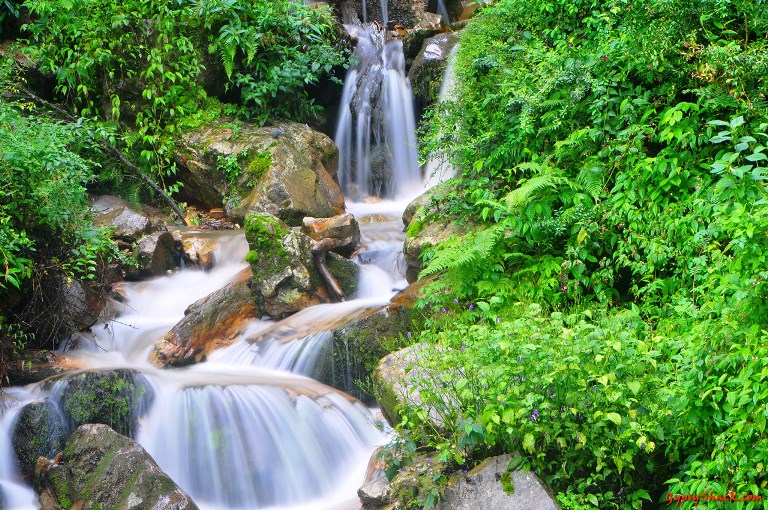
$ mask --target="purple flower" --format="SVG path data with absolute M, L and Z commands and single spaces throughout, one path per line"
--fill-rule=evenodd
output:
M 534 410 L 530 417 L 530 420 L 535 421 L 536 421 L 539 415 L 540 414 L 538 409 L 534 409 Z
M 455 298 L 454 297 L 453 302 L 454 304 L 458 304 L 458 300 Z
M 518 361 L 520 362 L 518 363 L 522 363 L 523 362 L 523 358 L 524 357 L 520 356 Z
M 442 313 L 447 313 L 447 310 L 444 306 L 442 309 Z
M 408 338 L 411 338 L 411 333 L 409 330 L 406 334 L 407 339 Z
M 474 304 L 470 304 L 468 308 L 469 310 L 473 310 L 474 308 Z
M 463 351 L 464 349 L 465 351 L 465 346 L 466 345 L 462 344 L 460 349 Z
M 630 322 L 628 325 L 629 328 L 632 328 L 633 327 L 633 323 Z

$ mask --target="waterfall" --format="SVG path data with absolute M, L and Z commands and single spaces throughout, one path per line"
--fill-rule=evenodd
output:
M 32 395 L 19 388 L 4 389 L 4 394 L 0 395 L 2 415 L 0 419 L 0 508 L 23 510 L 33 510 L 39 508 L 35 503 L 35 495 L 32 489 L 23 483 L 11 441 L 10 435 L 22 406 L 34 399 Z
M 355 52 L 358 64 L 350 69 L 345 80 L 335 138 L 340 153 L 339 179 L 346 196 L 356 201 L 370 195 L 389 198 L 416 195 L 421 187 L 421 171 L 419 167 L 415 131 L 416 126 L 411 88 L 406 75 L 402 41 L 397 38 L 389 39 L 386 31 L 379 24 L 368 24 L 361 26 L 347 26 L 348 31 L 358 40 Z

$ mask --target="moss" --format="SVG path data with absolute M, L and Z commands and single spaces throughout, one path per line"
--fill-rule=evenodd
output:
M 250 157 L 247 166 L 248 181 L 251 187 L 256 185 L 272 166 L 272 155 L 269 150 L 265 150 L 256 153 Z
M 500 481 L 502 485 L 503 490 L 506 494 L 510 495 L 514 494 L 515 490 L 514 484 L 512 480 L 512 473 L 510 470 L 506 470 L 501 474 Z

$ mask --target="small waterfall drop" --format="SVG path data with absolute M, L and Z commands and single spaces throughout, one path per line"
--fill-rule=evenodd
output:
M 348 31 L 359 40 L 355 52 L 359 63 L 348 72 L 343 90 L 335 140 L 339 148 L 339 179 L 346 196 L 353 200 L 358 200 L 370 195 L 389 198 L 416 195 L 421 187 L 421 171 L 419 167 L 415 131 L 416 126 L 411 88 L 406 75 L 402 41 L 396 37 L 387 40 L 388 34 L 380 25 L 373 23 L 360 26 L 347 26 Z
M 22 481 L 18 465 L 11 441 L 11 431 L 15 425 L 16 420 L 23 405 L 35 399 L 30 393 L 20 388 L 4 389 L 4 394 L 0 396 L 0 407 L 2 414 L 0 418 L 0 508 L 19 510 L 34 510 L 38 508 L 34 491 Z

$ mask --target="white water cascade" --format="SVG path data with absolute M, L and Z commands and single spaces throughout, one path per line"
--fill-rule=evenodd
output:
M 346 26 L 347 30 L 358 40 L 356 55 L 359 63 L 348 71 L 343 91 L 335 141 L 339 148 L 339 179 L 346 196 L 356 200 L 372 195 L 389 198 L 418 195 L 422 183 L 417 151 L 412 90 L 406 76 L 402 41 L 396 37 L 387 41 L 388 34 L 380 25 L 372 23 L 359 26 Z
M 340 151 L 340 179 L 349 200 L 346 207 L 361 223 L 363 251 L 356 257 L 362 272 L 357 298 L 345 303 L 312 307 L 279 322 L 254 320 L 235 343 L 212 354 L 206 362 L 184 368 L 156 369 L 146 361 L 153 344 L 179 322 L 190 304 L 231 282 L 244 267 L 247 247 L 242 233 L 214 233 L 219 249 L 213 271 L 186 269 L 162 278 L 125 285 L 122 311 L 115 321 L 94 326 L 92 334 L 78 339 L 67 353 L 93 369 L 127 367 L 139 370 L 153 390 L 152 405 L 140 418 L 136 439 L 203 510 L 255 509 L 286 510 L 355 510 L 360 507 L 356 493 L 372 450 L 388 440 L 370 411 L 356 400 L 308 377 L 317 359 L 328 346 L 331 331 L 340 321 L 383 305 L 406 284 L 399 266 L 403 240 L 401 214 L 408 202 L 425 189 L 417 159 L 413 102 L 400 39 L 385 41 L 385 33 L 373 24 L 355 28 L 360 63 L 349 71 L 343 94 L 336 138 Z M 15 411 L 4 412 L 0 442 L 0 489 L 5 502 L 0 507 L 15 510 L 38 508 L 32 490 L 20 480 L 9 441 Z M 34 386 L 34 394 L 22 389 L 15 408 L 31 400 L 48 396 L 41 386 Z M 386 198 L 374 204 L 361 201 L 371 194 Z

